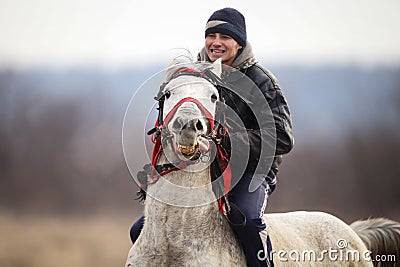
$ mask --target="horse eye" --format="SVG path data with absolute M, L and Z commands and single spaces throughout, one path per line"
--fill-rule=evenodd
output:
M 218 99 L 216 95 L 214 94 L 212 95 L 211 96 L 211 100 L 213 103 Z
M 175 120 L 172 126 L 173 128 L 173 129 L 177 130 L 181 130 L 182 126 L 178 121 L 179 120 Z
M 165 93 L 165 97 L 168 99 L 171 95 L 170 91 L 166 91 Z

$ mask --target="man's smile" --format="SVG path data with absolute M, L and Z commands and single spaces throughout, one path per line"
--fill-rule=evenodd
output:
M 219 57 L 224 55 L 226 51 L 227 50 L 221 49 L 215 49 L 211 48 L 210 51 L 212 54 L 213 55 Z

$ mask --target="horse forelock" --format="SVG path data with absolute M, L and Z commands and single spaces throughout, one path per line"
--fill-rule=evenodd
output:
M 196 62 L 192 60 L 193 59 L 186 57 L 182 56 L 174 59 L 172 61 L 165 71 L 165 79 L 167 82 L 171 80 L 172 76 L 180 69 L 185 68 L 189 68 L 194 70 L 198 72 L 202 72 L 208 69 L 212 68 L 212 64 L 208 62 Z

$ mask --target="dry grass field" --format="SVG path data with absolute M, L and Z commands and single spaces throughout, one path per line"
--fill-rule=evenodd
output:
M 50 267 L 59 266 L 86 267 L 90 266 L 103 267 L 123 266 L 131 243 L 130 242 L 128 233 L 132 218 L 117 216 L 97 216 L 84 218 L 56 217 L 33 217 L 11 215 L 4 213 L 0 213 L 0 267 Z

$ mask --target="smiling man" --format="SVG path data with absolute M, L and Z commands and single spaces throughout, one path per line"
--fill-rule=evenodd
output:
M 206 48 L 207 54 L 212 61 L 214 61 L 221 58 L 223 64 L 228 65 L 232 64 L 239 50 L 244 48 L 236 42 L 233 38 L 228 35 L 219 33 L 209 33 L 206 38 Z
M 253 98 L 261 94 L 265 99 L 253 99 L 259 106 L 257 110 L 262 113 L 272 112 L 276 131 L 276 143 L 275 156 L 271 167 L 266 159 L 260 157 L 260 148 L 264 145 L 261 133 L 264 129 L 266 122 L 257 120 L 258 114 L 254 114 L 252 109 L 237 94 L 222 95 L 226 103 L 237 115 L 242 121 L 246 129 L 245 136 L 232 128 L 229 129 L 230 142 L 249 147 L 250 153 L 246 169 L 236 186 L 229 193 L 229 200 L 237 205 L 246 216 L 247 220 L 243 228 L 233 228 L 245 253 L 247 260 L 247 265 L 251 267 L 262 266 L 273 266 L 272 259 L 268 260 L 268 253 L 263 259 L 257 258 L 258 253 L 272 247 L 267 236 L 265 223 L 262 218 L 268 194 L 272 192 L 276 185 L 276 177 L 279 165 L 282 159 L 282 155 L 287 153 L 292 149 L 294 142 L 289 107 L 278 83 L 273 74 L 259 64 L 254 55 L 251 46 L 247 40 L 245 18 L 240 12 L 232 8 L 224 8 L 214 12 L 207 21 L 205 32 L 205 45 L 198 55 L 198 60 L 213 62 L 221 57 L 222 63 L 239 71 L 252 81 L 256 87 L 247 88 L 238 80 L 234 81 L 236 86 L 248 91 L 248 95 Z M 253 177 L 260 177 L 262 182 L 255 191 L 250 192 L 249 187 Z M 229 71 L 224 75 L 225 79 L 229 79 Z
M 208 57 L 200 59 L 214 62 L 216 59 L 221 58 L 223 64 L 230 66 L 247 45 L 247 39 L 245 19 L 243 15 L 235 9 L 229 8 L 224 8 L 213 13 L 210 17 L 206 25 L 205 38 L 205 51 Z

